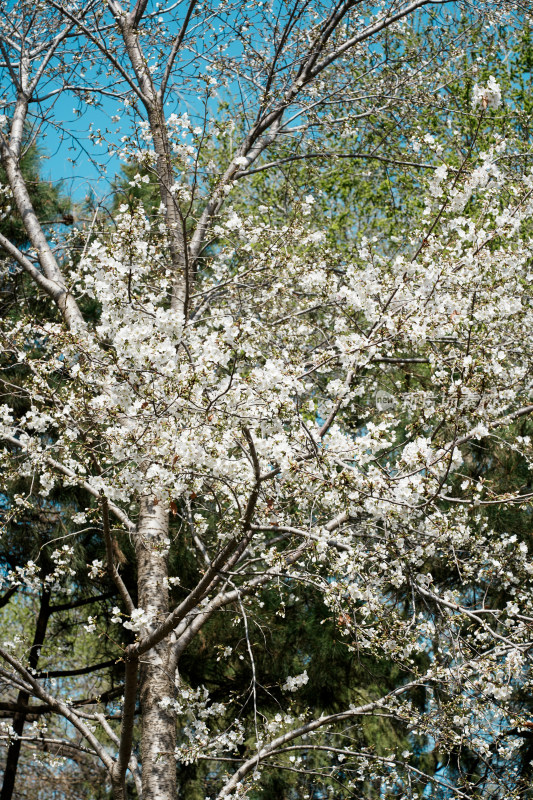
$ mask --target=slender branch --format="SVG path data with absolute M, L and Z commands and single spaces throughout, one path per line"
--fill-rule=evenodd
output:
M 74 677 L 75 676 L 88 674 L 113 666 L 118 662 L 115 658 L 104 662 L 100 662 L 96 664 L 80 668 L 60 670 L 43 670 L 35 674 L 35 677 L 40 678 Z
M 217 595 L 205 606 L 183 621 L 180 626 L 176 628 L 176 635 L 178 639 L 175 645 L 173 657 L 173 663 L 177 664 L 178 659 L 203 626 L 214 614 L 218 610 L 237 601 L 239 597 L 252 594 L 256 589 L 279 575 L 279 567 L 276 565 L 249 580 L 237 590 L 223 591 Z M 289 565 L 297 561 L 310 546 L 310 541 L 305 541 L 289 555 L 285 555 L 285 564 Z
M 62 740 L 34 735 L 36 736 L 23 736 L 19 737 L 20 741 L 34 746 L 35 748 L 42 749 L 43 747 L 51 745 L 59 748 L 55 755 L 61 755 L 60 749 L 72 750 L 77 753 L 79 752 L 91 755 L 94 753 L 89 749 L 75 743 Z M 0 734 L 0 739 L 8 738 L 6 734 Z
M 163 101 L 173 65 L 182 43 L 194 9 L 197 3 L 197 0 L 191 0 L 182 26 L 174 41 L 171 52 L 167 61 L 165 70 L 158 93 L 160 97 L 161 101 Z
M 68 603 L 54 605 L 50 607 L 50 613 L 57 613 L 85 606 L 86 605 L 110 599 L 116 596 L 116 592 L 109 592 L 96 596 L 82 599 Z
M 0 702 L 0 716 L 4 718 L 8 718 L 19 712 L 25 712 L 27 720 L 44 714 L 48 714 L 54 712 L 51 706 L 47 704 L 39 705 L 28 705 L 26 706 L 16 702 Z
M 236 155 L 246 157 L 251 164 L 266 147 L 276 139 L 281 129 L 280 121 L 286 110 L 294 101 L 303 88 L 319 75 L 322 71 L 347 51 L 397 22 L 425 5 L 444 4 L 452 0 L 416 0 L 394 14 L 386 16 L 347 41 L 320 62 L 316 63 L 320 52 L 344 17 L 355 4 L 354 0 L 349 0 L 343 4 L 336 6 L 325 23 L 318 39 L 313 42 L 308 51 L 307 57 L 298 71 L 291 86 L 284 94 L 278 106 L 256 122 L 245 137 Z M 226 196 L 225 188 L 237 178 L 238 168 L 233 160 L 226 170 L 218 186 L 207 203 L 199 219 L 190 243 L 190 259 L 194 264 L 201 251 L 211 218 L 220 211 Z M 270 135 L 261 143 L 257 141 L 270 129 Z
M 21 747 L 19 738 L 22 734 L 26 720 L 26 709 L 29 703 L 30 695 L 28 691 L 20 689 L 17 699 L 17 705 L 22 708 L 14 714 L 12 725 L 15 735 L 9 746 L 6 759 L 2 789 L 0 793 L 0 800 L 10 800 L 13 796 Z M 44 589 L 41 594 L 33 641 L 29 654 L 28 663 L 28 668 L 31 672 L 35 671 L 39 660 L 41 649 L 44 643 L 50 614 L 50 593 L 49 589 Z
M 349 50 L 368 39 L 421 8 L 427 5 L 445 5 L 454 1 L 452 0 L 416 0 L 409 5 L 395 13 L 384 17 L 374 24 L 366 28 L 360 33 L 349 39 L 332 53 L 320 62 L 310 71 L 309 76 L 314 78 L 328 66 Z
M 61 715 L 76 728 L 91 745 L 93 750 L 111 773 L 114 761 L 88 727 L 73 710 L 64 703 L 51 695 L 41 686 L 36 678 L 10 653 L 0 646 L 0 657 L 12 667 L 23 679 L 30 688 L 31 693 L 48 704 L 52 710 Z
M 510 423 L 517 419 L 530 414 L 533 413 L 533 404 L 531 405 L 525 406 L 501 418 L 494 420 L 488 424 L 489 429 L 501 427 Z M 479 438 L 479 434 L 474 430 L 453 441 L 446 446 L 446 450 L 450 450 L 475 438 Z
M 288 742 L 326 726 L 355 717 L 367 714 L 382 707 L 391 700 L 425 683 L 423 680 L 415 680 L 396 689 L 384 696 L 380 699 L 356 708 L 321 717 L 283 734 L 261 748 L 257 754 L 248 760 L 237 770 L 219 793 L 216 799 L 227 797 L 246 776 L 255 769 L 262 759 L 273 754 Z
M 93 705 L 106 702 L 115 699 L 123 694 L 123 687 L 119 687 L 102 693 L 99 697 L 83 698 L 72 703 L 72 707 L 79 708 L 89 705 Z M 37 706 L 27 706 L 29 716 L 35 716 L 48 713 L 55 713 L 55 709 L 50 704 L 45 704 Z M 17 688 L 21 688 L 27 691 L 31 694 L 31 687 L 16 679 L 8 672 L 0 668 L 0 675 L 13 686 Z M 0 702 L 0 712 L 5 712 L 10 716 L 19 711 L 25 707 L 15 702 Z M 80 713 L 79 716 L 88 719 L 89 715 Z M 34 677 L 41 677 L 37 675 Z
M 102 53 L 110 62 L 140 100 L 144 103 L 146 98 L 135 82 L 131 78 L 120 62 L 112 53 L 107 42 L 102 43 L 91 31 L 88 27 L 81 22 L 66 6 L 60 5 L 52 0 L 46 0 L 49 4 L 73 21 L 76 25 L 84 34 Z
M 115 584 L 127 610 L 128 614 L 132 614 L 135 608 L 135 606 L 114 562 L 114 540 L 110 531 L 109 516 L 109 506 L 107 497 L 101 492 L 101 500 L 103 524 L 103 530 L 106 549 L 107 570 L 111 579 Z
M 257 484 L 259 483 L 261 472 L 258 458 L 254 442 L 251 434 L 248 428 L 243 427 L 243 432 L 249 446 L 252 461 L 254 472 L 254 476 Z
M 325 153 L 310 153 L 285 157 L 262 165 L 253 169 L 248 169 L 237 172 L 235 176 L 236 179 L 259 173 L 285 164 L 303 160 L 322 159 L 349 159 L 376 160 L 383 163 L 392 164 L 396 166 L 407 166 L 422 169 L 436 170 L 438 167 L 435 165 L 401 160 L 378 155 L 376 154 L 323 152 Z
M 31 83 L 27 91 L 28 96 L 32 96 L 52 57 L 61 43 L 69 34 L 73 27 L 73 23 L 65 26 L 63 30 L 57 34 L 42 60 L 34 75 Z M 88 13 L 86 8 L 84 13 Z
M 274 532 L 292 534 L 317 542 L 323 541 L 320 536 L 304 530 L 289 526 L 280 526 L 254 525 L 251 529 L 255 531 Z M 342 552 L 350 552 L 351 548 L 334 539 L 327 540 L 327 545 Z
M 101 499 L 101 490 L 94 487 L 87 481 L 80 479 L 76 472 L 50 457 L 45 457 L 44 461 L 59 472 L 76 481 L 79 486 L 84 489 L 95 498 Z M 108 501 L 108 506 L 109 510 L 120 522 L 124 524 L 128 531 L 133 532 L 135 529 L 135 525 L 129 518 L 124 511 L 114 504 Z M 0 438 L 12 445 L 23 450 L 25 449 L 22 442 L 14 437 L 7 434 L 2 434 Z
M 372 363 L 386 363 L 399 364 L 422 363 L 429 363 L 429 358 L 415 357 L 376 357 L 372 359 Z
M 322 439 L 330 428 L 334 421 L 338 412 L 340 409 L 344 399 L 344 397 L 340 397 L 334 404 L 326 420 L 319 430 L 318 435 Z M 350 370 L 347 374 L 344 383 L 345 388 L 349 388 L 355 374 L 355 370 Z

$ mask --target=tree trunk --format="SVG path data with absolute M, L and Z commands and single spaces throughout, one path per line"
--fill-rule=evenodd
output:
M 174 713 L 167 708 L 162 708 L 160 704 L 164 697 L 174 697 L 174 677 L 168 673 L 168 641 L 163 641 L 140 659 L 140 698 L 142 727 L 141 738 L 143 800 L 176 800 L 176 764 L 174 753 L 176 742 L 176 725 Z M 169 613 L 168 590 L 168 514 L 161 503 L 154 504 L 149 498 L 142 498 L 136 540 L 138 575 L 139 607 L 154 613 L 152 625 L 161 622 Z
M 192 277 L 187 255 L 187 245 L 184 224 L 177 201 L 174 197 L 171 190 L 174 182 L 174 174 L 168 137 L 162 104 L 154 99 L 154 105 L 148 111 L 151 131 L 153 138 L 154 149 L 157 155 L 157 174 L 162 202 L 165 208 L 165 218 L 174 275 L 172 287 L 171 306 L 174 310 L 183 311 L 185 317 L 187 316 Z

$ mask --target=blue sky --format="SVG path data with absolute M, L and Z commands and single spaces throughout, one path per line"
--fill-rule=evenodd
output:
M 65 193 L 71 195 L 77 201 L 81 201 L 92 192 L 97 198 L 107 194 L 109 182 L 120 169 L 120 160 L 115 156 L 110 156 L 105 145 L 100 148 L 96 147 L 88 138 L 90 123 L 95 128 L 112 131 L 112 136 L 117 137 L 122 134 L 118 125 L 111 122 L 111 116 L 115 114 L 118 106 L 117 101 L 104 98 L 102 108 L 88 107 L 79 115 L 75 114 L 76 100 L 67 92 L 59 96 L 53 104 L 51 124 L 47 125 L 44 135 L 39 140 L 42 152 L 42 177 L 55 183 L 61 182 Z

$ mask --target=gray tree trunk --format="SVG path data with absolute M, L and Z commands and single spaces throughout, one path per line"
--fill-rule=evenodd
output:
M 141 741 L 143 800 L 176 800 L 176 763 L 174 755 L 176 743 L 176 721 L 173 711 L 160 706 L 162 698 L 175 696 L 174 677 L 168 673 L 168 642 L 164 640 L 141 658 L 140 669 Z M 161 503 L 154 504 L 150 498 L 142 498 L 136 537 L 136 545 L 138 572 L 139 607 L 155 613 L 153 624 L 161 622 L 169 613 L 168 582 L 168 514 Z

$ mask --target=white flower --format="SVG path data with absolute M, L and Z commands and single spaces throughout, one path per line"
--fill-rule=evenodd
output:
M 226 228 L 229 230 L 235 230 L 242 227 L 242 221 L 238 215 L 233 211 L 226 222 Z
M 407 444 L 404 448 L 402 454 L 402 459 L 407 465 L 411 467 L 415 466 L 421 462 L 426 463 L 432 458 L 432 450 L 429 441 L 423 437 L 418 437 L 415 441 Z
M 442 195 L 442 190 L 441 185 L 442 181 L 446 179 L 447 175 L 447 165 L 441 165 L 435 170 L 433 178 L 429 185 L 430 192 L 434 197 L 438 197 Z
M 294 692 L 298 690 L 302 686 L 308 683 L 309 678 L 305 669 L 304 672 L 297 676 L 292 677 L 288 676 L 284 685 L 281 687 L 283 691 L 287 691 Z
M 84 625 L 85 630 L 89 632 L 94 632 L 96 629 L 96 617 L 92 616 L 89 616 L 87 620 L 87 624 Z
M 475 108 L 479 105 L 481 105 L 483 109 L 497 109 L 501 103 L 501 90 L 500 85 L 496 82 L 494 77 L 490 76 L 489 80 L 486 86 L 480 86 L 476 83 L 473 88 L 472 103 L 472 107 Z
M 310 243 L 321 243 L 325 241 L 325 233 L 321 231 L 317 231 L 310 234 L 302 240 L 305 244 Z
M 103 566 L 103 562 L 99 560 L 93 560 L 89 572 L 89 577 L 93 579 L 97 578 L 101 572 Z
M 242 156 L 239 156 L 234 159 L 234 162 L 237 166 L 241 166 L 245 167 L 248 165 L 249 161 L 246 157 Z
M 487 426 L 480 422 L 477 426 L 470 431 L 471 438 L 479 439 L 488 435 L 489 434 L 489 430 Z
M 143 627 L 149 626 L 153 619 L 154 613 L 152 609 L 145 610 L 141 608 L 137 608 L 132 611 L 130 619 L 124 622 L 123 624 L 125 628 L 139 633 Z

